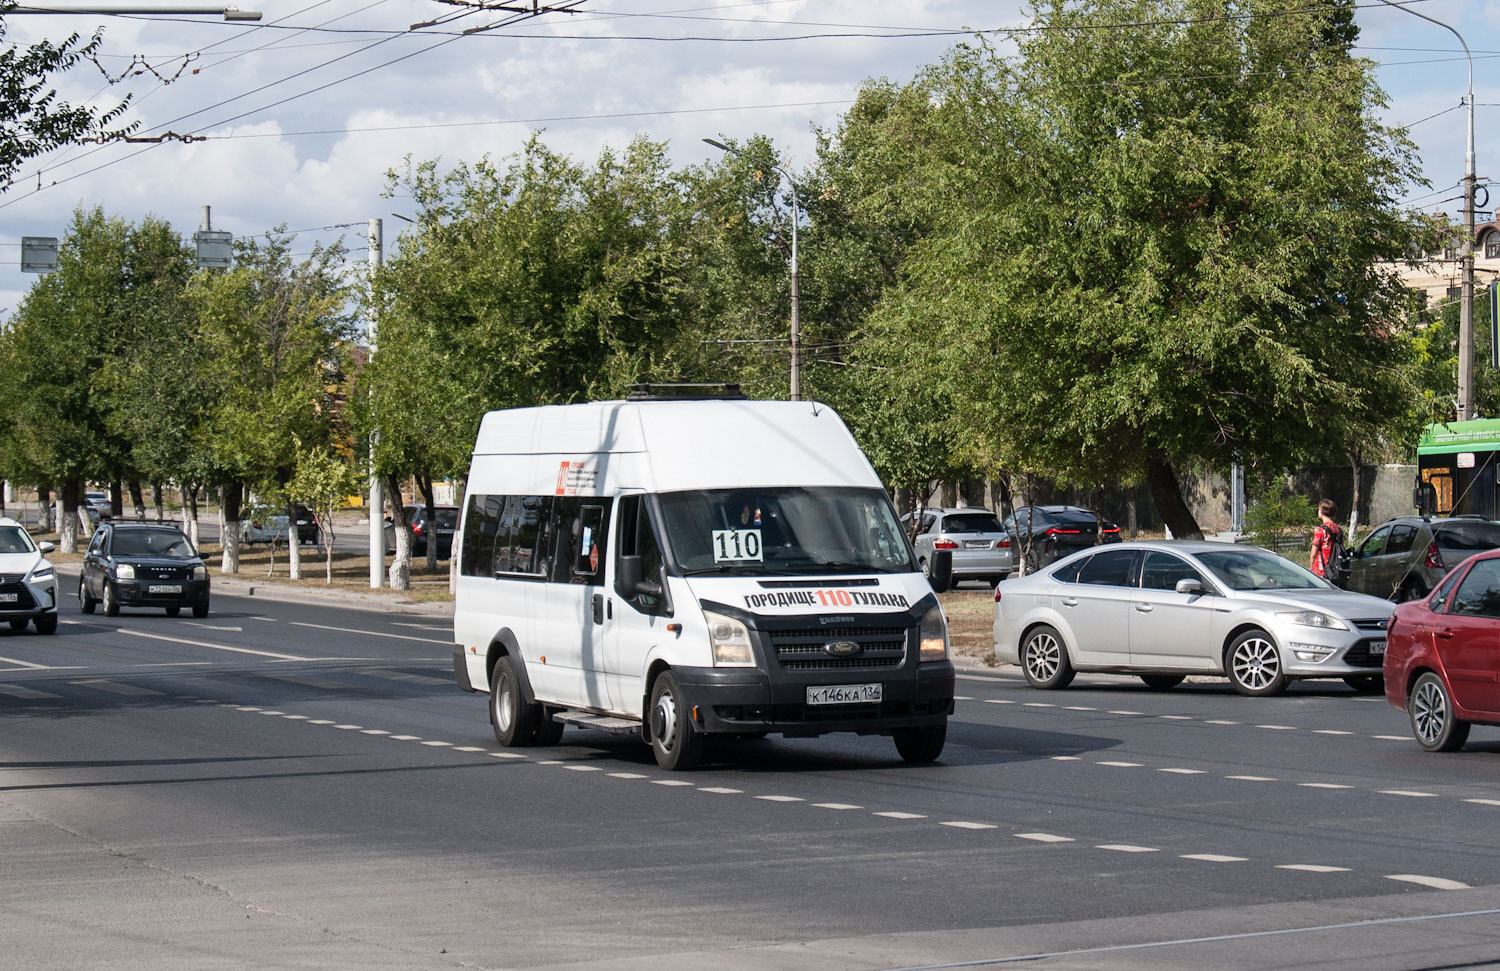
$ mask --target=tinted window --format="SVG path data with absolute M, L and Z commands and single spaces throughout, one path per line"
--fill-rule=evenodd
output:
M 1168 591 L 1174 591 L 1178 581 L 1184 579 L 1196 580 L 1208 588 L 1201 575 L 1186 562 L 1177 556 L 1155 551 L 1147 551 L 1143 566 L 1140 586 L 1145 589 Z
M 578 582 L 598 583 L 602 579 L 606 541 L 605 530 L 607 522 L 604 506 L 594 504 L 582 505 L 573 526 L 576 542 L 574 546 L 573 578 Z
M 1474 563 L 1453 595 L 1450 613 L 1493 617 L 1500 617 L 1500 560 L 1488 559 Z
M 169 530 L 115 530 L 111 546 L 112 556 L 143 556 L 179 559 L 191 559 L 197 555 L 188 538 L 180 532 Z
M 967 513 L 945 516 L 942 528 L 944 532 L 1001 532 L 999 520 L 991 513 Z
M 30 553 L 34 548 L 25 530 L 19 527 L 0 527 L 0 553 Z
M 1052 522 L 1060 524 L 1064 523 L 1073 524 L 1094 524 L 1098 519 L 1090 512 L 1078 510 L 1068 510 L 1049 514 Z
M 1131 569 L 1135 556 L 1135 550 L 1111 550 L 1098 553 L 1090 557 L 1079 572 L 1077 582 L 1085 584 L 1116 586 L 1129 586 Z
M 503 497 L 472 495 L 469 499 L 468 512 L 465 523 L 461 549 L 461 573 L 471 576 L 492 576 L 491 567 L 495 535 L 498 529 Z
M 1382 526 L 1365 539 L 1359 548 L 1359 556 L 1374 556 L 1380 554 L 1390 531 L 1390 526 Z
M 1478 521 L 1471 522 L 1449 522 L 1441 525 L 1435 531 L 1436 543 L 1443 549 L 1474 552 L 1500 547 L 1500 524 Z
M 1458 579 L 1459 574 L 1455 572 L 1449 574 L 1439 586 L 1429 602 L 1429 608 L 1436 612 L 1441 612 L 1445 603 L 1447 602 Z
M 1408 524 L 1396 524 L 1392 526 L 1385 550 L 1385 554 L 1403 553 L 1411 550 L 1416 528 Z

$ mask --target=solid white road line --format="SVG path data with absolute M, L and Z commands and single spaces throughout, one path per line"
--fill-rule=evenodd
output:
M 0 662 L 16 666 L 20 668 L 32 670 L 52 670 L 51 666 L 4 657 L 0 657 Z
M 372 636 L 451 646 L 454 642 L 450 639 L 444 640 L 418 637 L 409 635 L 370 631 L 303 622 L 289 622 L 294 626 L 368 636 Z
M 183 638 L 180 638 L 123 628 L 119 628 L 117 633 L 133 636 L 223 651 L 271 658 L 286 661 L 311 661 L 324 659 L 218 644 Z

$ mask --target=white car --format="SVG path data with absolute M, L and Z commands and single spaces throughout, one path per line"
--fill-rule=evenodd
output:
M 1169 689 L 1191 674 L 1227 676 L 1235 689 L 1246 696 L 1280 693 L 1292 678 L 1339 678 L 1361 693 L 1380 692 L 1387 627 L 1395 604 L 1375 597 L 1341 590 L 1289 560 L 1265 549 L 1201 541 L 1119 543 L 1081 551 L 1037 573 L 1001 582 L 995 593 L 994 651 L 999 662 L 1019 664 L 1027 680 L 1036 688 L 1064 688 L 1078 671 L 1138 674 L 1150 688 Z
M 54 634 L 58 625 L 56 576 L 52 563 L 44 557 L 55 548 L 51 542 L 36 544 L 23 525 L 11 518 L 0 518 L 0 620 L 8 621 L 12 630 L 23 631 L 28 624 L 33 622 L 38 633 Z

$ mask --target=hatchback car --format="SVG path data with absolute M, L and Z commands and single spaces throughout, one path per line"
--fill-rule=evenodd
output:
M 101 601 L 107 616 L 117 616 L 122 606 L 164 608 L 168 616 L 176 616 L 184 606 L 191 608 L 194 617 L 204 618 L 209 614 L 210 584 L 207 568 L 188 537 L 179 529 L 171 525 L 104 522 L 96 532 L 84 556 L 78 596 L 84 613 L 92 613 Z
M 917 532 L 912 541 L 923 575 L 930 575 L 930 562 L 936 550 L 951 550 L 953 583 L 980 578 L 993 587 L 1013 569 L 1011 543 L 994 513 L 982 508 L 930 508 L 923 512 Z M 911 522 L 915 512 L 903 517 L 903 527 L 910 534 Z
M 1238 693 L 1255 696 L 1280 693 L 1292 678 L 1340 678 L 1360 693 L 1379 692 L 1388 618 L 1396 605 L 1386 600 L 1340 590 L 1292 561 L 1266 550 L 1205 541 L 1133 542 L 1075 554 L 1036 574 L 1003 581 L 995 591 L 995 654 L 999 661 L 1020 664 L 1027 680 L 1037 688 L 1064 688 L 1078 671 L 1138 674 L 1150 688 L 1169 689 L 1191 674 L 1227 676 Z
M 426 556 L 429 537 L 435 534 L 437 538 L 437 558 L 448 559 L 451 554 L 454 533 L 459 519 L 459 508 L 454 505 L 437 505 L 433 508 L 437 524 L 431 525 L 426 521 L 426 505 L 412 504 L 405 507 L 406 513 L 412 532 L 412 556 Z M 395 554 L 395 531 L 391 520 L 387 518 L 385 524 L 385 544 L 387 554 Z
M 55 569 L 44 556 L 55 548 L 51 542 L 36 543 L 22 524 L 12 518 L 0 518 L 0 619 L 8 621 L 11 629 L 19 631 L 33 623 L 38 634 L 55 634 L 58 623 Z
M 1402 602 L 1423 598 L 1439 583 L 1452 567 L 1474 553 L 1500 547 L 1500 523 L 1469 516 L 1424 519 L 1413 516 L 1396 518 L 1378 526 L 1351 552 L 1349 577 L 1344 584 L 1345 588 Z
M 288 517 L 283 514 L 274 514 L 258 519 L 240 520 L 241 543 L 250 544 L 268 544 L 275 540 L 285 542 L 288 535 Z M 312 545 L 318 542 L 319 526 L 313 513 L 305 506 L 298 504 L 294 508 L 299 545 Z
M 1450 573 L 1428 598 L 1400 604 L 1392 618 L 1384 664 L 1386 698 L 1391 705 L 1407 714 L 1414 738 L 1427 751 L 1453 751 L 1464 746 L 1472 723 L 1500 725 L 1500 549 L 1471 556 Z
M 1115 543 L 1121 540 L 1119 527 L 1112 522 L 1102 521 L 1093 511 L 1080 507 L 1065 505 L 1021 506 L 1005 519 L 1002 527 L 1011 539 L 1016 556 L 1026 555 L 1031 573 L 1078 550 L 1102 543 Z

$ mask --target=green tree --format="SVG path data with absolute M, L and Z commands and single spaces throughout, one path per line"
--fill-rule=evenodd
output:
M 362 479 L 352 466 L 348 457 L 327 446 L 304 450 L 299 441 L 295 472 L 286 489 L 292 501 L 304 503 L 313 510 L 319 523 L 325 556 L 325 582 L 331 586 L 334 537 L 334 513 L 350 495 L 359 491 Z M 289 520 L 288 542 L 292 547 L 297 545 L 295 520 Z
M 1163 518 L 1179 537 L 1200 534 L 1178 486 L 1177 470 L 1193 463 L 1280 466 L 1339 450 L 1351 427 L 1387 424 L 1405 408 L 1404 345 L 1391 334 L 1404 294 L 1390 266 L 1413 237 L 1413 225 L 1395 205 L 1401 189 L 1417 176 L 1411 143 L 1373 120 L 1381 100 L 1368 63 L 1351 58 L 1337 30 L 1341 7 L 1314 9 L 1284 0 L 1092 0 L 1049 5 L 1010 61 L 984 46 L 963 45 L 915 82 L 915 100 L 930 106 L 903 162 L 912 194 L 934 220 L 933 231 L 910 249 L 900 285 L 871 314 L 871 345 L 908 348 L 911 367 L 956 378 L 957 417 L 999 463 L 1080 484 L 1144 477 Z

